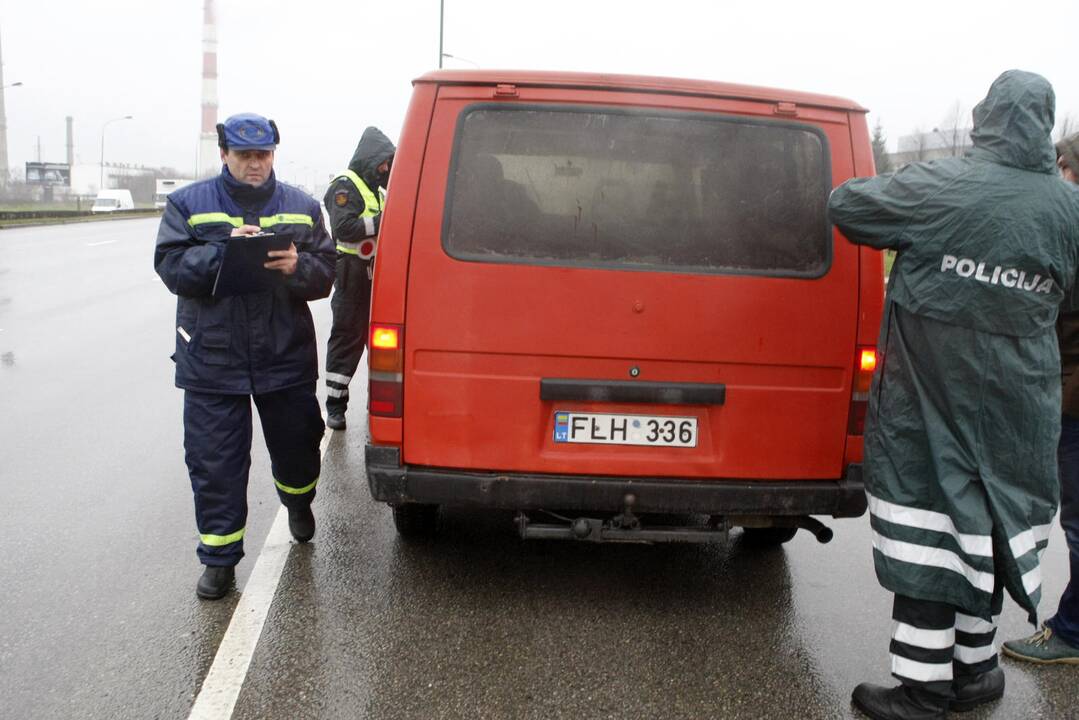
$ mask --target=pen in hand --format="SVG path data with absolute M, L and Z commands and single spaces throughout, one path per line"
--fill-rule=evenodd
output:
M 290 243 L 289 249 L 283 250 L 273 250 L 268 252 L 267 256 L 274 259 L 263 264 L 266 269 L 277 270 L 287 276 L 295 273 L 298 262 L 298 252 L 294 243 Z M 262 232 L 261 227 L 246 224 L 232 230 L 231 236 L 250 236 Z

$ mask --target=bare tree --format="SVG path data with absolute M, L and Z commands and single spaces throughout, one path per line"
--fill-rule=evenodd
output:
M 933 133 L 942 141 L 944 150 L 951 156 L 958 156 L 968 146 L 969 126 L 967 122 L 967 114 L 958 100 L 953 103 L 940 126 L 933 129 Z
M 1058 141 L 1073 134 L 1079 130 L 1079 126 L 1073 116 L 1069 113 L 1064 116 L 1059 122 L 1057 126 L 1058 130 L 1056 140 Z
M 910 162 L 920 162 L 926 160 L 929 152 L 928 141 L 928 135 L 923 131 L 921 127 L 915 127 L 913 135 L 915 142 L 914 146 L 910 153 Z

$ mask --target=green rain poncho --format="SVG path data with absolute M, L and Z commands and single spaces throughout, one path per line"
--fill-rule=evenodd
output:
M 1041 592 L 1040 560 L 1059 499 L 1056 459 L 1060 420 L 1060 365 L 1054 325 L 1060 303 L 1073 283 L 1079 261 L 1079 192 L 1057 176 L 1050 132 L 1054 123 L 1054 93 L 1044 77 L 1010 70 L 999 77 L 973 112 L 973 149 L 964 157 L 912 164 L 891 175 L 851 180 L 834 190 L 829 202 L 830 219 L 855 243 L 896 250 L 879 342 L 882 360 L 871 391 L 865 438 L 866 472 L 876 572 L 883 587 L 901 595 L 953 604 L 968 614 L 990 619 L 993 592 L 1001 586 L 1035 619 Z

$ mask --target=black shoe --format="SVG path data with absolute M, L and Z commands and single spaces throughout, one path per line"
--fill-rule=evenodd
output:
M 328 413 L 326 423 L 329 428 L 333 430 L 342 430 L 346 428 L 345 413 Z
M 289 524 L 289 528 L 292 535 L 298 542 L 303 543 L 310 541 L 315 533 L 315 520 L 310 505 L 306 505 L 299 507 L 288 507 Z
M 947 715 L 948 700 L 944 698 L 913 687 L 901 685 L 891 688 L 862 682 L 852 693 L 852 702 L 857 709 L 874 720 L 943 720 Z
M 964 712 L 972 710 L 982 704 L 997 700 L 1002 697 L 1005 687 L 1005 674 L 999 666 L 984 673 L 976 675 L 956 678 L 953 684 L 954 697 L 949 704 L 949 709 L 958 712 Z
M 204 571 L 197 584 L 196 591 L 197 596 L 204 599 L 214 600 L 222 598 L 229 593 L 235 578 L 234 566 L 205 566 Z

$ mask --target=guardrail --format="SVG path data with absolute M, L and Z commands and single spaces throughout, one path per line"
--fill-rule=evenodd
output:
M 0 221 L 9 220 L 25 220 L 71 218 L 143 215 L 149 215 L 159 213 L 157 208 L 139 208 L 105 213 L 93 213 L 89 210 L 45 210 L 23 211 L 10 211 L 0 210 Z

